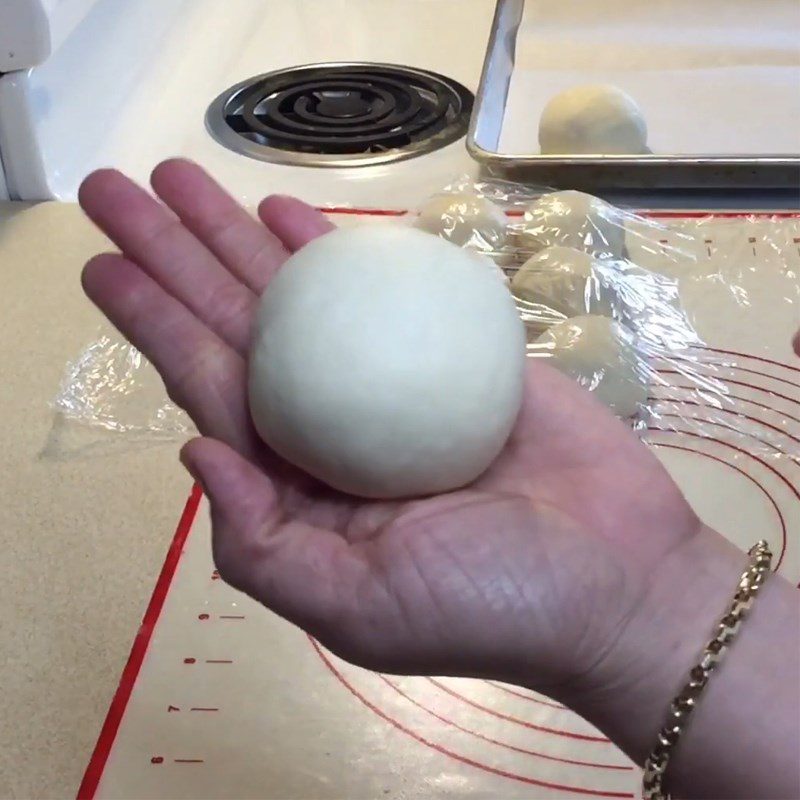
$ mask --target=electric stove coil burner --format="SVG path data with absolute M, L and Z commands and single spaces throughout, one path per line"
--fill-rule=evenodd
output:
M 310 166 L 364 166 L 400 160 L 436 150 L 460 139 L 467 131 L 474 98 L 465 87 L 436 73 L 391 65 L 353 63 L 313 65 L 265 74 L 236 85 L 215 100 L 206 116 L 207 127 L 217 141 L 234 151 L 264 161 Z

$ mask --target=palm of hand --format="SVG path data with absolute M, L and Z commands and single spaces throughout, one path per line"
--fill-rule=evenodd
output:
M 204 437 L 187 445 L 182 459 L 212 500 L 215 560 L 226 580 L 312 633 L 345 658 L 386 671 L 483 675 L 513 680 L 522 668 L 528 681 L 544 689 L 590 668 L 633 613 L 644 590 L 642 581 L 659 557 L 693 533 L 698 523 L 668 476 L 644 447 L 585 392 L 542 364 L 531 362 L 525 403 L 511 440 L 491 470 L 464 491 L 412 502 L 364 502 L 336 493 L 282 463 L 257 440 L 246 407 L 246 350 L 258 294 L 289 253 L 331 227 L 319 213 L 289 198 L 268 198 L 259 210 L 264 226 L 248 216 L 198 168 L 185 162 L 168 162 L 154 172 L 153 187 L 180 220 L 116 172 L 101 172 L 88 179 L 81 191 L 81 205 L 127 256 L 104 255 L 90 261 L 84 273 L 85 290 L 117 327 L 156 364 L 172 397 L 190 413 Z

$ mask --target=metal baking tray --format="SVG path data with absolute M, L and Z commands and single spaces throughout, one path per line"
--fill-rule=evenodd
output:
M 800 194 L 800 154 L 774 155 L 671 155 L 603 156 L 583 155 L 561 156 L 530 154 L 517 155 L 499 152 L 507 101 L 516 60 L 518 34 L 525 7 L 525 0 L 498 0 L 483 70 L 467 140 L 468 153 L 492 175 L 514 181 L 548 186 L 593 189 L 613 187 L 627 189 L 797 189 Z M 787 119 L 788 124 L 800 124 L 800 121 Z

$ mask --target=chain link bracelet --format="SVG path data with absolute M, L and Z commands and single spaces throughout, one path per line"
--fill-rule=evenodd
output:
M 692 713 L 709 680 L 710 675 L 719 664 L 738 632 L 770 570 L 773 556 L 766 541 L 760 541 L 749 550 L 750 562 L 739 583 L 731 606 L 719 622 L 716 633 L 707 646 L 700 661 L 690 672 L 688 682 L 671 704 L 667 722 L 660 732 L 656 745 L 645 764 L 643 782 L 643 800 L 669 800 L 669 794 L 664 791 L 665 774 L 676 747 L 685 731 Z

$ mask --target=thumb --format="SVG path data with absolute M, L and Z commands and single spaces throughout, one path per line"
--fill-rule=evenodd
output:
M 339 535 L 287 517 L 283 511 L 277 484 L 262 470 L 224 443 L 208 438 L 198 438 L 185 445 L 181 453 L 181 462 L 202 487 L 210 502 L 212 525 L 212 546 L 215 564 L 223 580 L 310 633 L 324 640 L 335 620 L 352 611 L 357 584 L 369 578 L 368 564 Z

